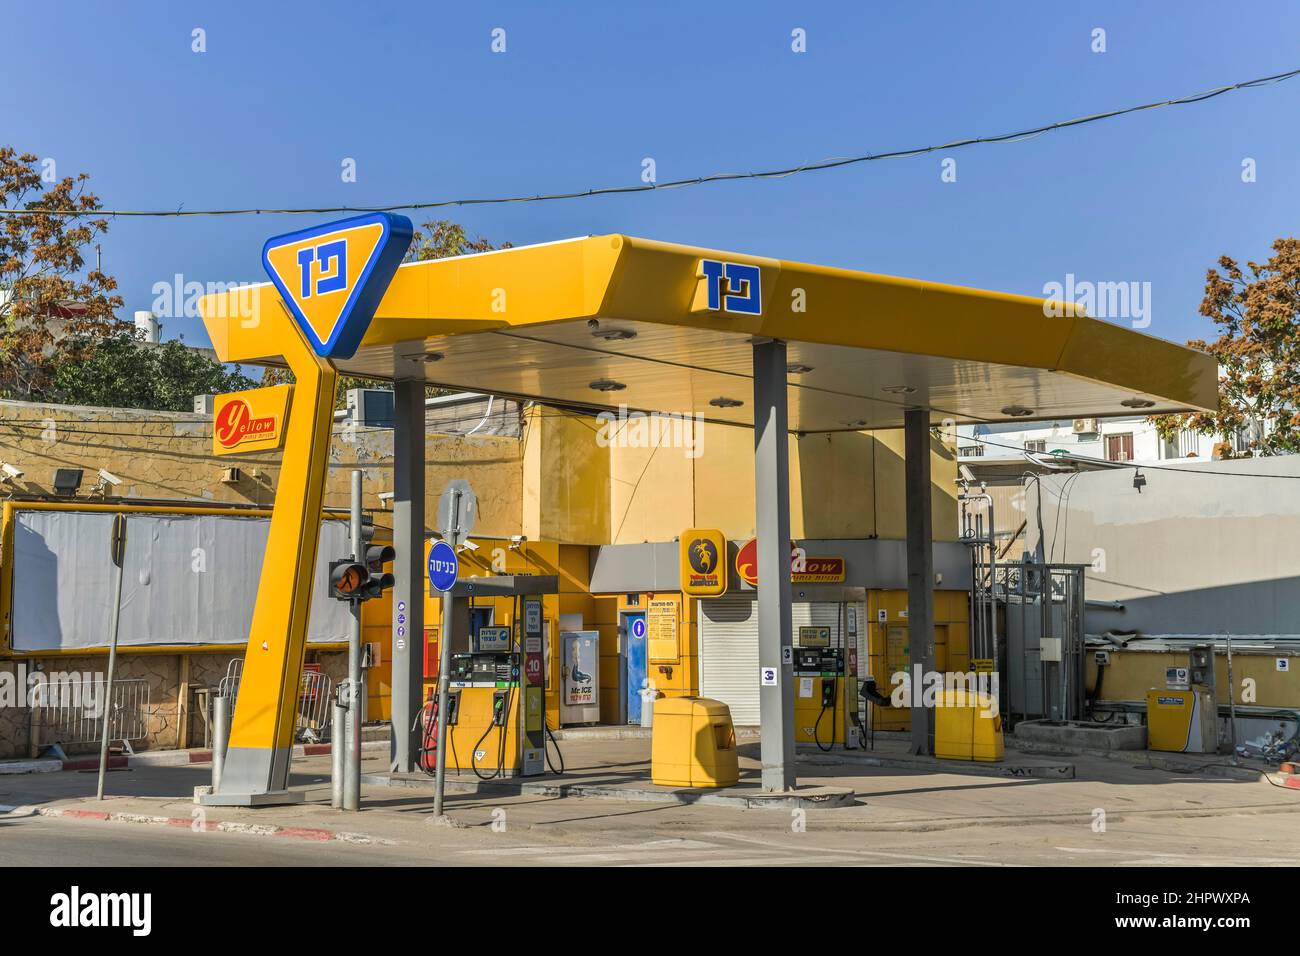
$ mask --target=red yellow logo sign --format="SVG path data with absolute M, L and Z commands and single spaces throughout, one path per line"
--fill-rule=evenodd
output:
M 680 553 L 679 570 L 681 586 L 684 593 L 694 596 L 719 596 L 727 591 L 727 554 L 726 539 L 721 531 L 714 529 L 689 529 L 680 535 Z
M 809 557 L 791 542 L 791 583 L 836 583 L 845 581 L 845 562 L 843 557 Z M 735 564 L 737 572 L 744 581 L 752 586 L 758 585 L 757 561 L 757 539 L 750 539 L 738 552 Z
M 288 402 L 292 389 L 291 384 L 218 395 L 214 404 L 213 451 L 216 456 L 278 449 L 282 443 L 286 422 Z

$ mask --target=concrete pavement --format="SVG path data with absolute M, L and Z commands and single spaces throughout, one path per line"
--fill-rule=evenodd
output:
M 990 777 L 874 765 L 847 759 L 829 766 L 810 757 L 800 765 L 801 780 L 809 785 L 849 787 L 858 795 L 855 805 L 838 809 L 754 809 L 560 797 L 504 787 L 453 787 L 448 795 L 449 826 L 432 821 L 430 791 L 366 785 L 360 814 L 329 809 L 329 757 L 296 759 L 291 786 L 305 792 L 307 804 L 255 810 L 198 808 L 192 801 L 193 787 L 210 782 L 209 768 L 199 764 L 141 767 L 111 772 L 104 803 L 93 801 L 94 773 L 65 772 L 0 777 L 0 804 L 20 808 L 0 816 L 0 857 L 79 865 L 117 862 L 310 864 L 314 862 L 470 865 L 789 865 L 806 862 L 821 865 L 1127 865 L 1169 862 L 1223 866 L 1295 863 L 1279 836 L 1300 824 L 1300 793 L 1258 781 L 1179 773 L 1098 757 L 1072 756 L 1075 779 Z M 633 740 L 565 741 L 565 755 L 576 777 L 591 772 L 637 779 L 649 742 Z M 68 811 L 113 814 L 107 819 L 40 816 Z M 365 759 L 367 774 L 386 770 L 386 756 Z M 99 844 L 114 839 L 126 848 L 118 860 Z M 742 746 L 742 759 L 751 763 L 750 745 Z

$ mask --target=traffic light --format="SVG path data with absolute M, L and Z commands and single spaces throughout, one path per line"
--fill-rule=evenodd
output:
M 396 555 L 394 548 L 388 545 L 371 544 L 376 529 L 368 517 L 363 519 L 361 531 L 363 554 L 359 560 L 356 556 L 335 560 L 330 563 L 330 596 L 335 599 L 351 601 L 363 601 L 380 596 L 395 584 L 394 575 L 384 570 L 384 565 L 392 562 Z
M 395 581 L 394 575 L 383 570 L 384 565 L 393 561 L 395 557 L 395 549 L 387 545 L 366 545 L 365 560 L 368 577 L 363 586 L 362 600 L 381 596 L 383 592 L 394 585 Z
M 350 558 L 331 561 L 329 568 L 330 597 L 341 600 L 364 600 L 363 590 L 370 576 L 366 566 Z

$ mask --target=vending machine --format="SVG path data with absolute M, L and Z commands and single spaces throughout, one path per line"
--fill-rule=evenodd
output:
M 561 671 L 560 718 L 561 726 L 598 723 L 600 719 L 599 694 L 599 632 L 592 630 L 561 632 Z

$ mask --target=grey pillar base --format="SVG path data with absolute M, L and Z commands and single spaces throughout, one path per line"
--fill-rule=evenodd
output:
M 228 747 L 222 770 L 219 791 L 200 799 L 208 805 L 248 806 L 265 805 L 269 802 L 299 802 L 302 796 L 295 797 L 287 791 L 292 748 L 264 748 Z M 262 800 L 264 796 L 289 794 L 289 798 L 272 801 Z
M 200 805 L 219 807 L 254 807 L 297 804 L 305 801 L 305 792 L 283 790 L 260 793 L 225 793 L 200 795 L 199 800 Z

